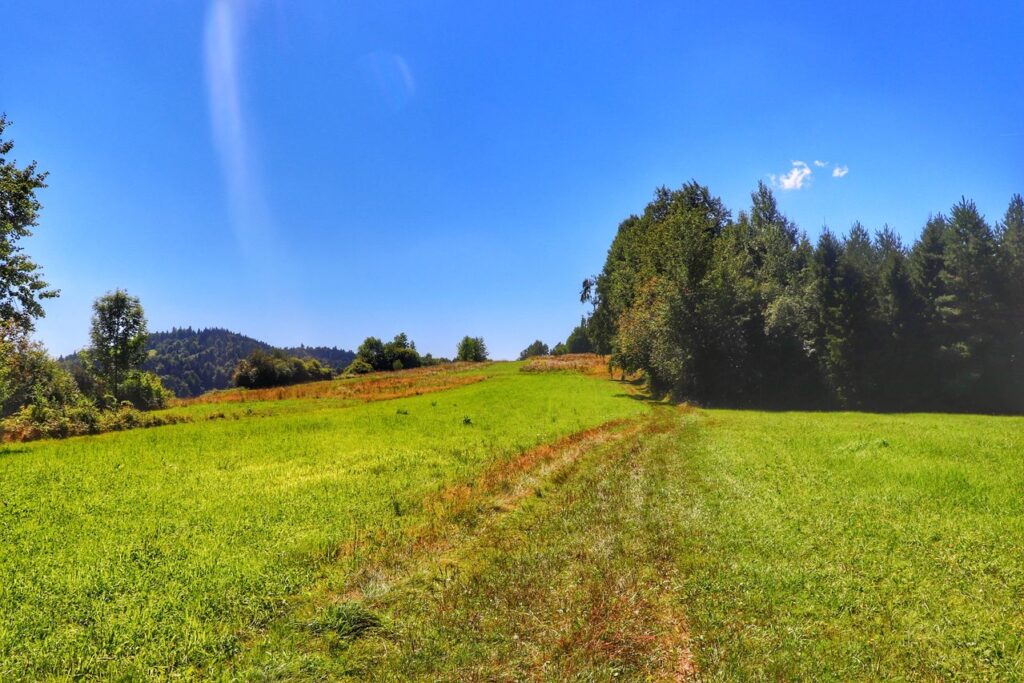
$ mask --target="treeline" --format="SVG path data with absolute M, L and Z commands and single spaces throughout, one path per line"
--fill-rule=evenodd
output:
M 373 372 L 386 372 L 423 367 L 453 362 L 446 358 L 435 358 L 430 353 L 421 355 L 417 350 L 415 343 L 404 333 L 400 333 L 387 343 L 376 337 L 367 337 L 358 349 L 353 360 L 339 373 L 334 369 L 314 358 L 290 355 L 281 350 L 268 350 L 258 349 L 252 352 L 249 357 L 239 362 L 233 374 L 233 386 L 252 389 L 282 386 L 313 381 L 326 380 L 338 375 L 358 375 Z M 487 359 L 486 346 L 482 338 L 466 336 L 459 344 L 456 350 L 456 359 L 467 361 L 482 361 Z
M 597 350 L 587 331 L 587 322 L 585 318 L 569 335 L 565 342 L 558 342 L 552 348 L 540 340 L 536 340 L 526 347 L 519 355 L 519 360 L 525 360 L 532 357 L 552 355 L 557 356 L 571 354 L 592 353 Z
M 676 191 L 660 188 L 641 216 L 632 215 L 620 224 L 601 274 L 583 282 L 582 299 L 594 305 L 582 329 L 596 350 L 613 353 L 613 363 L 628 371 L 644 370 L 654 391 L 705 403 L 743 406 L 1006 412 L 1024 412 L 1024 201 L 1016 194 L 1001 221 L 990 225 L 971 201 L 963 199 L 947 213 L 930 217 L 916 242 L 908 247 L 888 226 L 872 235 L 859 223 L 842 236 L 825 229 L 815 244 L 780 212 L 772 192 L 762 183 L 752 195 L 752 206 L 734 219 L 722 201 L 693 181 Z
M 420 355 L 415 344 L 405 333 L 400 333 L 387 343 L 376 337 L 367 337 L 357 350 L 355 358 L 345 371 L 346 374 L 364 374 L 370 372 L 390 371 L 422 367 L 453 362 L 447 358 L 435 358 L 430 354 Z M 473 337 L 466 335 L 456 346 L 455 360 L 459 361 L 478 362 L 488 360 L 488 354 L 486 345 L 482 337 Z

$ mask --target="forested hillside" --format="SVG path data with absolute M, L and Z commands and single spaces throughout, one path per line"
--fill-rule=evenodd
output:
M 231 385 L 232 376 L 239 362 L 257 350 L 270 351 L 274 349 L 268 344 L 244 335 L 218 328 L 194 330 L 190 327 L 150 334 L 147 346 L 149 354 L 143 368 L 160 376 L 164 385 L 180 397 L 196 396 L 209 390 L 226 388 Z M 316 359 L 335 370 L 339 370 L 351 362 L 355 356 L 353 352 L 332 347 L 300 347 L 280 349 L 289 355 Z

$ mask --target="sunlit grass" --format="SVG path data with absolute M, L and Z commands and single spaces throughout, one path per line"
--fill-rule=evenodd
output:
M 1021 679 L 1024 675 L 1024 418 L 686 410 L 634 400 L 626 385 L 546 366 L 522 373 L 517 363 L 474 368 L 484 380 L 393 401 L 336 395 L 180 406 L 192 423 L 92 437 L 12 445 L 0 451 L 0 680 L 48 677 L 272 679 L 665 679 L 697 675 L 708 680 Z
M 323 566 L 346 559 L 357 570 L 360 556 L 345 557 L 361 540 L 398 532 L 430 515 L 419 503 L 430 493 L 471 477 L 490 463 L 566 434 L 643 411 L 645 406 L 622 395 L 622 386 L 575 375 L 525 375 L 514 364 L 491 366 L 486 381 L 423 396 L 339 407 L 326 400 L 264 405 L 265 417 L 208 420 L 153 429 L 21 445 L 0 450 L 0 479 L 3 483 L 0 535 L 0 679 L 49 675 L 147 676 L 189 672 L 238 655 L 254 631 L 288 608 L 289 598 L 314 581 Z
M 711 411 L 699 441 L 680 444 L 679 455 L 688 462 L 689 490 L 678 513 L 688 520 L 677 551 L 686 589 L 682 595 L 696 640 L 694 650 L 706 677 L 731 680 L 770 679 L 890 680 L 908 678 L 1021 679 L 1024 668 L 1024 418 L 935 415 L 886 416 L 849 413 L 778 413 Z

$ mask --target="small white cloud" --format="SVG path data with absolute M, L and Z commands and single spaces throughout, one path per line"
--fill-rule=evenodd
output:
M 794 160 L 792 163 L 792 167 L 786 174 L 779 176 L 771 175 L 770 177 L 773 185 L 776 185 L 783 190 L 798 190 L 803 188 L 808 181 L 812 174 L 812 170 L 804 161 Z
M 826 167 L 828 165 L 828 161 L 814 160 L 813 164 L 817 167 L 822 168 Z
M 840 166 L 838 165 L 833 168 L 832 175 L 833 178 L 841 178 L 847 175 L 849 171 L 848 166 Z

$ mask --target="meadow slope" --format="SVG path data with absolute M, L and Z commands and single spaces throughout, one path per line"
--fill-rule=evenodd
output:
M 319 398 L 201 403 L 179 407 L 196 422 L 147 430 L 6 447 L 0 455 L 4 505 L 0 509 L 0 679 L 34 679 L 47 676 L 194 678 L 218 680 L 742 680 L 1019 679 L 1024 677 L 1024 557 L 1024 418 L 700 410 L 641 401 L 627 385 L 596 376 L 502 362 L 454 373 L 474 380 L 428 380 L 432 393 L 366 403 L 350 388 L 324 386 Z
M 316 579 L 325 565 L 346 561 L 353 572 L 359 568 L 362 547 L 381 545 L 434 514 L 421 501 L 446 486 L 471 479 L 486 466 L 565 435 L 646 410 L 644 405 L 623 395 L 623 386 L 568 373 L 528 375 L 509 364 L 486 367 L 486 380 L 436 393 L 371 403 L 309 399 L 250 405 L 252 415 L 56 441 L 5 446 L 0 452 L 0 479 L 3 483 L 0 536 L 0 679 L 33 678 L 50 675 L 137 676 L 189 675 L 237 655 L 254 632 L 289 608 L 289 600 Z

